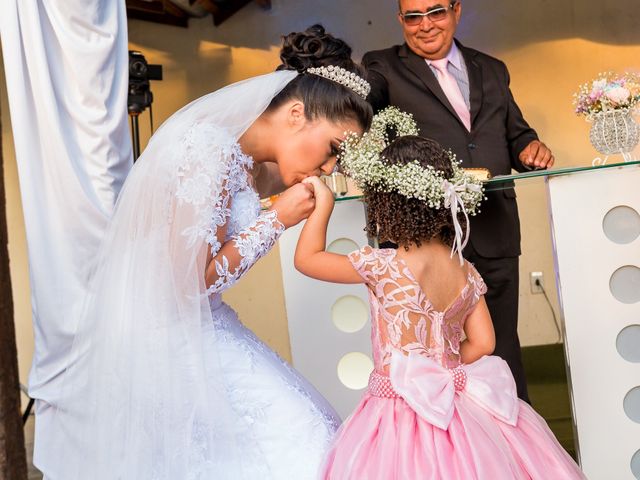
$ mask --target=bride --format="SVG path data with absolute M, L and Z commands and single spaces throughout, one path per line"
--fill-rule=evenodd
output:
M 221 295 L 274 246 L 282 231 L 306 218 L 314 206 L 312 192 L 301 181 L 309 176 L 332 172 L 345 131 L 363 132 L 370 124 L 372 111 L 365 100 L 369 88 L 350 56 L 349 46 L 316 27 L 286 36 L 281 53 L 283 63 L 277 72 L 243 81 L 198 99 L 169 118 L 155 134 L 127 180 L 97 261 L 67 369 L 61 376 L 53 423 L 39 437 L 41 454 L 37 465 L 49 480 L 310 479 L 315 478 L 329 442 L 340 421 L 332 408 L 310 384 L 243 326 L 232 309 L 221 302 Z M 286 189 L 269 210 L 262 213 L 252 177 L 252 168 L 269 163 L 276 165 Z

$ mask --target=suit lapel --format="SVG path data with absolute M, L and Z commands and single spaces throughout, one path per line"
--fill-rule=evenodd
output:
M 419 56 L 409 49 L 407 45 L 403 44 L 397 53 L 406 67 L 416 75 L 432 93 L 450 112 L 454 117 L 460 121 L 457 114 L 447 98 L 437 79 L 426 62 L 425 59 Z
M 466 65 L 469 77 L 470 99 L 470 105 L 471 123 L 473 127 L 482 105 L 483 97 L 483 85 L 482 68 L 476 60 L 476 52 L 465 47 L 456 41 L 458 47 L 462 55 Z

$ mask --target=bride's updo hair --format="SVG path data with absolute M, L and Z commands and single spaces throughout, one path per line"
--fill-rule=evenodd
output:
M 351 59 L 352 49 L 347 43 L 327 33 L 321 25 L 316 24 L 301 32 L 295 32 L 284 36 L 280 56 L 282 63 L 276 70 L 293 70 L 299 72 L 299 76 L 294 79 L 277 95 L 273 99 L 267 110 L 274 110 L 292 99 L 300 100 L 304 104 L 306 117 L 312 120 L 321 116 L 331 121 L 354 120 L 365 130 L 369 128 L 373 113 L 370 104 L 351 89 L 329 79 L 313 74 L 305 73 L 308 68 L 326 66 L 338 66 L 355 73 L 361 77 L 366 78 L 364 70 Z

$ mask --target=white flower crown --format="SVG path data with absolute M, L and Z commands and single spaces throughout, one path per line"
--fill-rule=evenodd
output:
M 419 131 L 412 115 L 401 111 L 395 107 L 389 107 L 374 116 L 371 129 L 360 137 L 356 134 L 349 132 L 341 146 L 341 152 L 338 158 L 339 164 L 343 172 L 352 179 L 361 190 L 371 190 L 385 192 L 396 192 L 408 198 L 414 198 L 425 202 L 429 207 L 435 209 L 450 208 L 456 233 L 456 239 L 452 249 L 452 255 L 457 251 L 462 263 L 462 250 L 468 241 L 469 231 L 469 221 L 463 240 L 461 227 L 457 217 L 458 212 L 462 212 L 465 216 L 478 214 L 480 202 L 484 199 L 484 190 L 482 182 L 464 170 L 452 151 L 447 152 L 453 166 L 453 177 L 445 178 L 444 174 L 431 166 L 422 166 L 417 160 L 401 165 L 388 163 L 380 154 L 390 143 L 388 132 L 389 126 L 394 129 L 397 137 L 411 135 L 418 135 Z
M 361 190 L 372 189 L 378 191 L 394 191 L 408 198 L 414 198 L 426 202 L 430 208 L 440 209 L 446 204 L 448 185 L 453 185 L 460 196 L 464 207 L 469 215 L 475 215 L 484 196 L 482 183 L 473 176 L 460 167 L 460 163 L 451 151 L 447 152 L 451 160 L 454 173 L 450 179 L 445 178 L 444 174 L 431 166 L 423 166 L 416 160 L 403 165 L 389 164 L 380 154 L 389 144 L 388 127 L 394 127 L 397 136 L 418 135 L 419 131 L 412 115 L 401 111 L 395 107 L 389 107 L 374 116 L 371 129 L 360 137 L 353 133 L 348 134 L 341 146 L 339 161 L 342 171 L 353 180 Z

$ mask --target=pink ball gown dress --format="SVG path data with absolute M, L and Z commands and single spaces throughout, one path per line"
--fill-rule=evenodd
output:
M 467 283 L 453 303 L 442 312 L 434 308 L 402 259 L 398 258 L 395 250 L 364 248 L 348 256 L 367 285 L 371 304 L 372 338 L 375 368 L 370 377 L 368 390 L 354 412 L 341 428 L 325 462 L 322 478 L 336 480 L 446 480 L 581 479 L 585 478 L 577 465 L 559 444 L 543 419 L 527 404 L 517 398 L 515 383 L 506 362 L 495 356 L 486 356 L 471 364 L 462 364 L 459 352 L 465 320 L 486 291 L 484 282 L 473 266 L 466 261 Z

